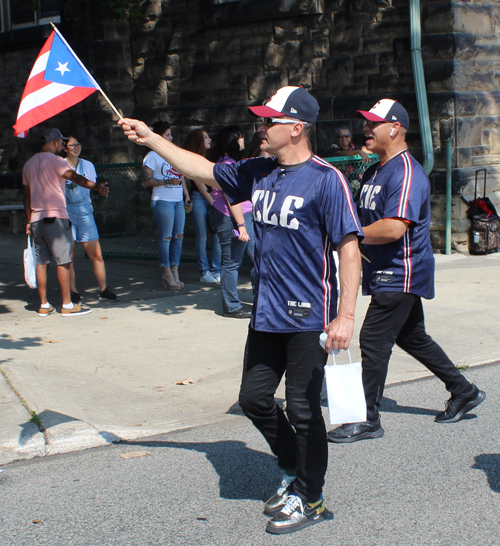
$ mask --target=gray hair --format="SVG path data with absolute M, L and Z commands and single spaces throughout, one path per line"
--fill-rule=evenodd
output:
M 345 125 L 337 127 L 334 131 L 334 134 L 335 138 L 338 138 L 340 133 L 340 131 L 347 130 L 351 135 L 351 129 L 347 126 Z

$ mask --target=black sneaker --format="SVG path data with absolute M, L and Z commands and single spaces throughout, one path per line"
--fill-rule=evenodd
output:
M 328 441 L 336 443 L 349 443 L 364 439 L 379 438 L 384 435 L 384 430 L 381 426 L 379 418 L 376 423 L 365 422 L 345 424 L 328 432 Z
M 99 299 L 100 300 L 102 301 L 115 302 L 119 301 L 120 298 L 110 290 L 110 287 L 106 287 L 105 291 L 100 292 Z
M 77 292 L 71 292 L 71 302 L 75 304 L 77 304 L 81 302 L 81 295 Z
M 284 474 L 280 486 L 277 491 L 265 504 L 264 509 L 264 513 L 269 516 L 274 516 L 279 513 L 285 504 L 293 490 L 292 485 L 293 481 L 295 480 L 295 476 Z
M 251 318 L 251 312 L 243 310 L 244 309 L 239 309 L 239 310 L 232 312 L 224 312 L 223 315 L 224 317 L 229 318 L 247 319 Z
M 484 401 L 486 397 L 486 393 L 478 389 L 477 385 L 473 385 L 470 391 L 453 396 L 446 402 L 446 406 L 444 411 L 437 414 L 435 418 L 435 422 L 446 423 L 456 422 L 462 419 L 466 413 L 476 407 Z
M 294 495 L 290 495 L 286 503 L 280 512 L 267 523 L 266 531 L 273 534 L 284 534 L 294 532 L 324 520 L 324 515 L 325 509 L 322 497 L 317 502 L 304 504 L 300 497 Z

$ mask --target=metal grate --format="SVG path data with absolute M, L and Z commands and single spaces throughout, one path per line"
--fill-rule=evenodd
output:
M 119 164 L 95 165 L 99 182 L 107 182 L 110 189 L 109 197 L 105 198 L 95 192 L 92 192 L 95 219 L 99 230 L 101 247 L 105 258 L 136 259 L 158 260 L 157 243 L 158 233 L 150 204 L 150 192 L 142 186 L 142 163 L 125 163 Z M 335 166 L 346 176 L 355 198 L 359 192 L 362 175 L 368 166 L 378 161 L 378 156 L 372 154 L 370 164 L 363 164 L 360 156 L 349 156 L 329 158 L 324 159 Z M 187 214 L 182 255 L 182 261 L 195 261 L 195 237 L 190 216 Z

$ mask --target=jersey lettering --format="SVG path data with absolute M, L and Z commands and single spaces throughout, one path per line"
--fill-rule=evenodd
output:
M 296 218 L 292 218 L 288 224 L 288 216 L 294 212 L 291 209 L 292 203 L 294 203 L 296 209 L 301 208 L 305 200 L 301 197 L 287 196 L 284 202 L 281 210 L 280 219 L 280 225 L 287 228 L 297 230 L 299 227 L 299 222 Z
M 278 224 L 278 219 L 275 213 L 270 218 L 269 215 L 270 211 L 275 200 L 276 195 L 274 192 L 266 191 L 265 193 L 263 207 L 263 222 L 267 224 L 276 225 Z M 272 193 L 271 200 L 269 199 Z
M 266 190 L 255 190 L 252 196 L 253 213 L 254 221 L 259 222 L 261 221 L 262 217 L 260 210 L 258 210 L 257 205 L 258 201 L 259 201 L 263 198 L 265 191 Z
M 278 218 L 276 214 L 271 214 L 271 209 L 274 203 L 277 194 L 268 190 L 256 190 L 252 196 L 253 211 L 254 221 L 272 225 L 278 225 Z M 303 197 L 287 196 L 284 201 L 280 213 L 279 224 L 283 227 L 295 230 L 299 228 L 299 221 L 295 218 L 288 218 L 294 211 L 302 207 L 304 203 Z M 256 205 L 262 200 L 262 212 Z
M 373 210 L 376 210 L 376 206 L 375 197 L 381 190 L 381 185 L 374 186 L 370 185 L 366 185 L 362 188 L 359 205 L 361 208 Z

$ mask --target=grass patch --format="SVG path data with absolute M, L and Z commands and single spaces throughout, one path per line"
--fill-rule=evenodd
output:
M 41 420 L 39 416 L 35 411 L 31 411 L 31 416 L 29 420 L 29 421 L 37 426 L 41 429 L 43 428 L 43 426 Z
M 462 364 L 464 365 L 458 365 L 454 366 L 459 370 L 461 371 L 465 371 L 467 370 L 469 366 L 466 364 Z

